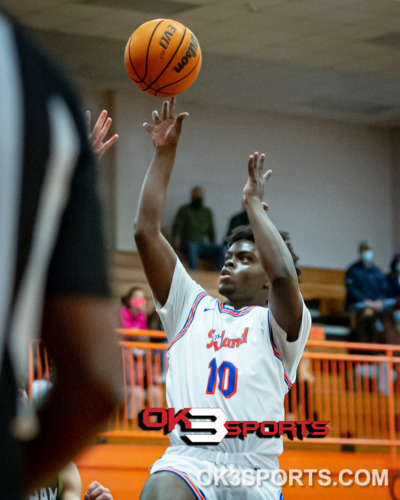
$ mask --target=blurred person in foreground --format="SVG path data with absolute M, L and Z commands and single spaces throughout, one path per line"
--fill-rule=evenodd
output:
M 0 149 L 2 180 L 0 187 L 0 235 L 2 243 L 0 250 L 0 399 L 2 410 L 0 414 L 0 433 L 2 437 L 0 452 L 0 499 L 20 500 L 63 468 L 100 430 L 121 400 L 120 390 L 122 386 L 119 353 L 112 327 L 109 323 L 109 290 L 99 202 L 96 190 L 96 164 L 88 139 L 82 110 L 76 94 L 62 73 L 37 46 L 22 27 L 0 6 L 0 120 L 1 124 Z M 25 378 L 29 340 L 40 335 L 57 369 L 56 380 L 44 405 L 35 413 L 32 407 L 19 403 L 17 381 Z

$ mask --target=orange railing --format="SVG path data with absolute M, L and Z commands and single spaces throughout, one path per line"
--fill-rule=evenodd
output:
M 303 440 L 309 444 L 367 445 L 374 448 L 383 447 L 395 456 L 400 445 L 400 346 L 340 342 L 320 340 L 309 340 L 298 370 L 297 380 L 285 400 L 286 420 L 318 420 L 329 421 L 330 434 L 324 438 Z M 142 431 L 138 425 L 137 416 L 140 410 L 147 407 L 166 407 L 165 390 L 165 381 L 168 364 L 166 353 L 168 346 L 164 332 L 136 330 L 117 330 L 124 340 L 120 340 L 124 379 L 125 404 L 111 421 L 107 432 L 109 436 L 127 437 L 164 438 L 160 431 Z M 40 343 L 34 342 L 30 350 L 30 389 L 34 379 L 49 379 L 48 359 L 40 348 Z M 131 340 L 139 336 L 150 338 L 146 342 Z
M 308 440 L 317 443 L 352 445 L 364 445 L 389 447 L 391 454 L 395 456 L 400 443 L 400 346 L 311 340 L 307 344 L 306 350 L 301 361 L 297 380 L 285 402 L 287 412 L 293 411 L 295 418 L 301 420 L 329 420 L 330 434 L 322 439 Z

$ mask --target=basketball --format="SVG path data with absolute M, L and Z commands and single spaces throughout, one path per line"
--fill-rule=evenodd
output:
M 155 19 L 142 24 L 133 32 L 126 45 L 124 57 L 126 70 L 130 78 L 139 89 L 154 96 L 167 97 L 174 96 L 183 92 L 194 83 L 201 68 L 202 57 L 200 45 L 194 34 L 185 26 L 179 22 L 169 19 Z

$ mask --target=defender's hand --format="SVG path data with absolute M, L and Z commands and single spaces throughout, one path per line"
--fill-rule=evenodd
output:
M 108 488 L 106 488 L 96 481 L 95 481 L 90 484 L 90 485 L 84 497 L 84 500 L 113 500 L 113 498 Z
M 273 170 L 269 170 L 263 174 L 263 165 L 265 157 L 265 153 L 260 155 L 256 151 L 254 154 L 249 156 L 248 167 L 248 172 L 249 176 L 243 191 L 243 196 L 245 203 L 251 198 L 258 198 L 262 203 L 266 184 Z M 268 210 L 268 204 L 263 203 L 264 210 Z
M 143 125 L 146 130 L 151 134 L 154 146 L 157 148 L 170 147 L 176 147 L 178 143 L 182 127 L 182 122 L 185 117 L 188 116 L 188 112 L 180 113 L 175 117 L 174 113 L 175 97 L 173 97 L 170 102 L 165 100 L 162 107 L 162 119 L 160 119 L 157 110 L 153 111 L 152 116 L 153 120 L 153 124 L 145 123 Z
M 88 137 L 97 160 L 98 161 L 101 159 L 106 150 L 116 143 L 119 138 L 118 134 L 115 134 L 109 139 L 105 142 L 103 142 L 108 132 L 112 122 L 112 119 L 109 117 L 107 118 L 108 113 L 105 109 L 101 112 L 92 131 L 91 128 L 91 113 L 88 109 L 85 114 Z

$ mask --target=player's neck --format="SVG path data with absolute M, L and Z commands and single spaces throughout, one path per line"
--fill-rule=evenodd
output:
M 238 310 L 243 308 L 246 307 L 256 306 L 267 307 L 267 302 L 264 300 L 245 300 L 247 301 L 239 300 L 234 300 L 226 299 L 224 303 L 226 305 L 233 308 L 233 309 Z

